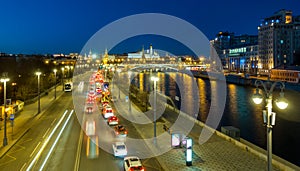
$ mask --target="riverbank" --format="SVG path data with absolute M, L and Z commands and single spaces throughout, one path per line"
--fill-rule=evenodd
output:
M 268 81 L 268 77 L 249 76 L 245 77 L 244 74 L 226 73 L 224 73 L 225 78 L 227 83 L 230 83 L 245 86 L 249 86 L 256 87 L 255 85 L 255 81 L 258 80 L 264 81 Z M 204 71 L 192 71 L 194 77 L 204 79 L 214 80 L 218 80 L 218 78 L 216 75 L 215 77 L 213 73 L 208 73 Z M 300 84 L 298 83 L 292 83 L 284 81 L 283 81 L 285 85 L 285 89 L 300 92 Z M 275 82 L 275 80 L 270 80 L 271 83 Z
M 229 148 L 232 150 L 226 149 L 230 151 L 231 158 L 227 160 L 234 158 L 233 153 L 234 150 L 237 156 L 243 153 L 243 158 L 250 154 L 257 157 L 250 158 L 252 159 L 247 162 L 251 163 L 256 162 L 260 160 L 264 162 L 258 165 L 254 166 L 252 164 L 252 169 L 257 169 L 261 167 L 263 168 L 266 164 L 265 163 L 267 160 L 267 151 L 241 138 L 240 137 L 240 141 L 234 139 L 234 138 L 230 137 L 219 131 L 211 128 L 203 122 L 200 121 L 190 115 L 178 110 L 177 108 L 169 104 L 164 101 L 159 101 L 159 106 L 166 106 L 166 110 L 168 114 L 164 113 L 163 116 L 168 118 L 164 118 L 163 120 L 168 120 L 172 117 L 178 118 L 177 114 L 192 121 L 201 127 L 201 130 L 205 128 L 207 130 L 214 136 L 221 138 L 217 141 L 220 146 L 220 142 L 225 143 L 221 145 L 228 147 L 232 144 L 238 148 L 235 150 L 232 149 L 236 147 Z M 273 160 L 274 170 L 299 170 L 299 167 L 273 154 Z M 196 156 L 198 156 L 202 159 L 207 163 L 211 162 L 209 158 L 203 151 L 204 149 L 208 150 L 208 146 L 211 146 L 212 142 L 200 145 L 196 143 L 193 149 L 195 150 L 195 154 L 200 154 Z M 132 102 L 140 111 L 145 112 L 151 110 L 151 106 L 145 107 L 143 104 L 143 99 L 137 98 L 138 94 L 143 92 L 139 92 L 130 94 L 130 99 Z M 198 168 L 204 168 L 207 166 L 202 163 Z M 243 162 L 239 167 L 243 168 L 247 165 Z M 122 93 L 128 94 L 125 89 L 122 88 Z M 174 119 L 167 124 L 168 125 L 173 125 Z M 198 137 L 193 137 L 195 143 L 198 141 Z M 160 158 L 166 158 L 167 155 L 164 155 Z M 220 162 L 218 162 L 213 165 L 220 165 Z M 195 132 L 189 135 L 190 136 L 195 135 Z M 177 159 L 172 160 L 176 163 Z M 215 146 L 214 148 L 219 148 L 219 146 Z M 174 150 L 171 155 L 174 156 Z M 195 165 L 196 167 L 198 163 L 196 161 Z M 218 139 L 216 138 L 212 138 L 213 140 Z M 196 149 L 202 149 L 199 151 Z

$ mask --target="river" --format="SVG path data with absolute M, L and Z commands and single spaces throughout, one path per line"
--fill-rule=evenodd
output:
M 252 102 L 251 98 L 255 91 L 254 87 L 231 84 L 226 84 L 226 94 L 223 92 L 220 93 L 226 95 L 225 107 L 221 116 L 221 118 L 217 128 L 219 131 L 222 126 L 233 126 L 240 129 L 240 137 L 262 148 L 266 149 L 266 128 L 263 123 L 262 112 L 266 104 L 256 105 Z M 205 122 L 209 116 L 213 99 L 212 94 L 219 92 L 214 88 L 218 86 L 218 81 L 205 80 L 180 73 L 160 73 L 162 72 L 156 74 L 159 78 L 157 85 L 157 90 L 173 99 L 177 107 L 188 113 L 195 110 L 192 102 L 196 100 L 199 104 L 198 120 Z M 300 166 L 300 111 L 300 93 L 292 90 L 284 90 L 285 96 L 289 103 L 288 109 L 282 110 L 278 109 L 273 102 L 273 110 L 276 114 L 276 124 L 273 128 L 273 154 L 274 154 L 296 165 Z M 151 87 L 150 80 L 150 73 L 136 73 L 132 75 L 132 83 L 139 87 L 143 91 L 149 91 Z M 273 99 L 279 96 L 280 88 L 274 90 L 273 95 Z M 128 78 L 128 74 L 123 74 L 124 79 Z M 195 81 L 195 85 L 191 84 Z M 183 99 L 185 102 L 181 103 Z M 195 86 L 197 91 L 194 90 Z

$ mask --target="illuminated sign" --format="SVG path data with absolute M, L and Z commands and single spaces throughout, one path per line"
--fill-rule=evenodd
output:
M 231 54 L 244 53 L 246 52 L 246 47 L 244 47 L 242 48 L 230 49 L 229 52 Z
M 191 138 L 187 138 L 186 141 L 186 166 L 192 166 L 192 140 Z
M 171 138 L 171 145 L 172 147 L 176 147 L 180 146 L 180 134 L 178 133 L 172 133 Z
M 189 162 L 193 161 L 192 160 L 192 150 L 191 149 L 187 149 L 186 154 L 187 158 L 186 156 L 186 161 Z

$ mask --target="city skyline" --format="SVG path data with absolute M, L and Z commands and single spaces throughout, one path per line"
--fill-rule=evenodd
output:
M 72 1 L 72 3 L 56 1 L 42 2 L 33 0 L 24 2 L 20 1 L 14 2 L 7 1 L 1 3 L 3 14 L 0 18 L 0 20 L 4 27 L 1 27 L 0 38 L 0 52 L 6 53 L 41 54 L 46 54 L 80 52 L 84 45 L 92 35 L 106 25 L 121 18 L 131 15 L 145 13 L 161 13 L 171 15 L 183 19 L 195 26 L 206 35 L 207 39 L 213 39 L 219 31 L 226 31 L 233 32 L 237 35 L 245 34 L 254 35 L 258 35 L 257 27 L 260 23 L 262 19 L 281 9 L 291 10 L 294 15 L 300 15 L 300 2 L 292 1 L 276 2 L 270 1 L 262 2 L 255 0 L 245 5 L 236 0 L 224 1 L 215 1 L 202 3 L 196 0 L 192 0 L 187 2 L 176 2 L 167 0 L 163 3 L 156 0 L 149 2 L 135 0 L 118 2 L 116 1 L 92 1 L 86 2 Z M 122 43 L 113 49 L 116 51 L 131 52 L 139 50 L 144 46 L 147 47 L 151 44 L 158 49 L 169 51 L 176 49 L 178 50 L 172 53 L 180 55 L 191 52 L 177 42 L 168 40 L 165 38 L 154 36 L 141 36 L 140 38 L 128 40 L 130 43 Z M 183 48 L 173 48 L 174 46 Z M 168 41 L 173 43 L 164 43 Z M 148 21 L 154 23 L 156 21 Z

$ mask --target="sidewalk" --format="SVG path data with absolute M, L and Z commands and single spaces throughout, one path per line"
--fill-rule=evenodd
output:
M 12 128 L 11 122 L 8 117 L 6 125 L 7 131 L 7 137 L 8 145 L 4 146 L 3 147 L 4 127 L 4 121 L 1 121 L 1 123 L 0 128 L 1 126 L 0 135 L 0 158 L 1 158 L 9 151 L 11 147 L 13 147 L 16 142 L 24 136 L 29 129 L 30 129 L 32 121 L 42 115 L 45 110 L 55 101 L 54 98 L 54 89 L 53 89 L 46 95 L 40 98 L 40 104 L 41 110 L 40 114 L 37 114 L 38 110 L 38 102 L 36 101 L 37 102 L 31 104 L 25 105 L 23 111 L 22 111 L 15 116 L 13 127 Z M 56 99 L 58 99 L 63 93 L 62 88 L 61 86 L 57 86 L 56 89 Z
M 193 140 L 193 157 L 192 166 L 186 166 L 185 154 L 185 150 L 182 148 L 171 149 L 171 150 L 157 157 L 158 161 L 164 169 L 164 170 L 168 171 L 179 170 L 177 171 L 185 170 L 189 171 L 202 170 L 247 170 L 251 171 L 256 170 L 267 170 L 267 163 L 266 159 L 263 154 L 259 155 L 255 155 L 252 148 L 245 145 L 235 145 L 238 144 L 243 144 L 223 135 L 219 135 L 222 133 L 215 131 L 209 140 L 203 144 L 199 145 L 198 140 L 200 134 L 203 129 L 203 125 L 196 121 L 194 126 L 188 137 L 191 137 Z M 171 109 L 168 109 L 164 111 L 163 118 L 156 122 L 157 126 L 157 135 L 164 133 L 163 126 L 165 123 L 169 128 L 173 124 L 169 122 L 170 118 L 175 118 L 179 115 Z M 137 130 L 143 138 L 153 137 L 153 124 L 144 125 L 142 124 L 136 124 Z M 138 113 L 135 113 L 139 108 L 132 103 L 132 115 L 136 117 L 140 117 Z M 128 103 L 121 103 L 125 107 L 120 107 L 128 110 Z M 286 167 L 281 163 L 285 167 L 282 170 L 294 170 L 294 168 Z M 125 95 L 121 90 L 121 99 L 125 99 Z M 273 170 L 281 170 L 273 164 Z M 114 93 L 119 92 L 115 85 Z M 186 116 L 187 119 L 194 119 L 190 117 Z M 148 144 L 149 148 L 152 145 Z M 300 168 L 296 168 L 296 170 Z

